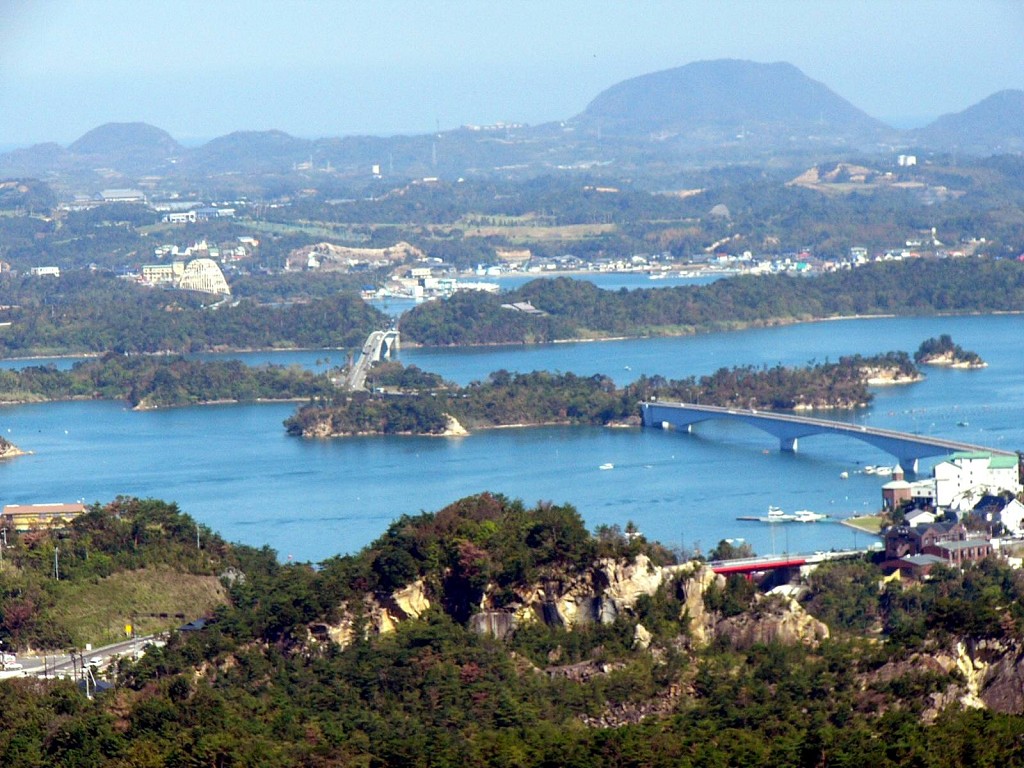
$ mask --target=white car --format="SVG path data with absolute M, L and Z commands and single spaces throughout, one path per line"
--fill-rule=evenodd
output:
M 94 656 L 89 659 L 89 664 L 95 666 L 100 666 L 104 663 L 104 659 L 99 656 Z

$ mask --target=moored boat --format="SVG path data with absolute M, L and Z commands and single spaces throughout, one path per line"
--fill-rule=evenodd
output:
M 793 516 L 794 521 L 803 523 L 812 522 L 817 522 L 828 518 L 827 514 L 819 513 L 808 510 L 797 510 Z

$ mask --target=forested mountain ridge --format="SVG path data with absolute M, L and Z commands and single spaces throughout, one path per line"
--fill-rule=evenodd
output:
M 385 137 L 356 136 L 313 140 L 294 137 L 279 131 L 239 131 L 194 148 L 182 147 L 160 128 L 143 124 L 108 124 L 97 127 L 65 149 L 50 143 L 0 154 L 0 175 L 40 177 L 50 173 L 91 176 L 93 168 L 106 167 L 134 176 L 158 173 L 177 178 L 227 173 L 287 173 L 315 158 L 318 165 L 349 174 L 387 160 L 406 179 L 446 173 L 461 175 L 500 174 L 503 168 L 527 166 L 533 174 L 580 163 L 592 165 L 616 156 L 626 166 L 652 172 L 667 160 L 694 165 L 720 164 L 739 159 L 806 156 L 864 148 L 876 153 L 898 145 L 942 151 L 951 150 L 982 155 L 1016 151 L 1022 143 L 1019 98 L 1003 91 L 956 115 L 947 115 L 920 131 L 898 131 L 871 117 L 789 64 L 720 60 L 695 62 L 674 69 L 639 76 L 614 85 L 599 93 L 582 113 L 563 122 L 537 126 L 505 125 L 500 132 L 462 128 L 433 134 Z
M 1010 89 L 995 93 L 960 112 L 942 116 L 929 125 L 913 133 L 913 142 L 921 146 L 941 150 L 973 154 L 987 151 L 1008 154 L 1020 153 L 1024 148 L 1024 90 Z
M 820 83 L 809 78 L 792 65 L 783 62 L 767 64 L 736 60 L 702 61 L 626 80 L 600 93 L 570 124 L 582 130 L 601 131 L 603 136 L 660 134 L 667 139 L 712 145 L 748 141 L 759 144 L 782 143 L 794 135 L 816 134 L 823 142 L 871 145 L 886 138 L 892 139 L 896 132 L 850 104 Z

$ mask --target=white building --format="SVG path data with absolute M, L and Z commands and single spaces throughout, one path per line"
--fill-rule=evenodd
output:
M 999 517 L 998 521 L 1004 526 L 1011 535 L 1016 536 L 1020 536 L 1024 535 L 1024 504 L 1014 498 L 998 513 Z
M 936 465 L 933 471 L 935 486 L 935 502 L 938 506 L 962 510 L 971 508 L 976 500 L 985 494 L 997 494 L 1002 491 L 1008 491 L 1016 496 L 1024 487 L 1021 483 L 1018 458 L 1014 455 L 1001 455 L 984 452 L 961 452 L 952 454 L 948 459 Z
M 932 512 L 924 510 L 916 510 L 906 515 L 905 519 L 908 526 L 912 527 L 925 526 L 935 523 L 936 519 L 936 515 Z

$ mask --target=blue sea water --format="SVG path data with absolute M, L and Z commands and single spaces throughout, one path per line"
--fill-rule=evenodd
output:
M 107 501 L 120 494 L 175 500 L 183 509 L 230 540 L 274 548 L 282 559 L 315 560 L 354 551 L 375 539 L 397 516 L 435 510 L 465 495 L 491 490 L 531 504 L 541 500 L 574 504 L 589 526 L 634 522 L 646 536 L 670 545 L 707 550 L 723 538 L 744 538 L 759 552 L 807 551 L 865 545 L 870 537 L 834 523 L 774 526 L 736 521 L 737 516 L 763 514 L 771 503 L 790 511 L 805 508 L 841 517 L 878 508 L 883 479 L 857 472 L 865 464 L 892 464 L 892 458 L 854 439 L 820 436 L 802 438 L 798 454 L 781 454 L 773 438 L 744 424 L 707 422 L 690 435 L 657 430 L 554 427 L 490 430 L 463 438 L 367 437 L 317 441 L 286 436 L 281 423 L 295 408 L 292 404 L 228 405 L 136 412 L 119 403 L 80 402 L 0 407 L 0 433 L 33 454 L 0 463 L 0 504 L 82 500 Z M 581 374 L 608 373 L 621 385 L 643 374 L 680 378 L 734 365 L 799 365 L 845 354 L 913 350 L 926 338 L 944 333 L 989 361 L 989 368 L 973 371 L 930 369 L 924 383 L 878 389 L 870 409 L 835 416 L 873 425 L 949 437 L 1005 449 L 1024 448 L 1024 365 L 1017 350 L 1024 317 L 1006 315 L 947 318 L 906 318 L 836 321 L 679 338 L 466 349 L 403 348 L 400 359 L 463 384 L 497 370 L 560 370 Z M 270 362 L 323 368 L 330 352 L 233 354 L 251 364 Z

